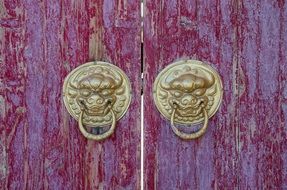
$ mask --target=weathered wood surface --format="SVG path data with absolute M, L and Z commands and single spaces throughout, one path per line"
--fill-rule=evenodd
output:
M 144 149 L 145 159 L 144 183 L 146 189 L 286 189 L 287 164 L 286 123 L 287 110 L 286 105 L 286 79 L 287 65 L 286 61 L 287 43 L 287 6 L 285 1 L 241 1 L 207 0 L 203 1 L 177 0 L 172 1 L 158 0 L 146 0 L 145 5 L 144 32 L 144 83 L 145 145 Z M 222 104 L 216 115 L 211 119 L 207 133 L 202 138 L 191 141 L 183 141 L 173 134 L 169 122 L 164 119 L 157 110 L 152 99 L 152 85 L 158 73 L 171 62 L 189 57 L 209 62 L 218 70 L 222 78 L 224 87 L 224 95 Z
M 140 183 L 140 81 L 140 1 L 114 1 L 108 0 L 64 1 L 48 0 L 41 1 L 31 0 L 20 1 L 0 0 L 0 7 L 0 100 L 0 189 L 139 189 Z M 76 122 L 69 115 L 64 107 L 62 99 L 62 84 L 65 76 L 73 69 L 79 65 L 92 60 L 101 60 L 110 62 L 115 64 L 124 70 L 132 82 L 132 103 L 125 117 L 119 121 L 115 134 L 110 138 L 103 142 L 88 141 L 81 135 Z
M 238 64 L 238 104 L 238 151 L 238 169 L 239 185 L 240 189 L 287 189 L 287 125 L 286 121 L 287 117 L 287 80 L 286 76 L 287 72 L 287 2 L 282 0 L 274 1 L 254 1 L 251 0 L 239 2 L 240 15 L 238 19 L 239 24 L 238 31 L 238 53 L 239 57 Z

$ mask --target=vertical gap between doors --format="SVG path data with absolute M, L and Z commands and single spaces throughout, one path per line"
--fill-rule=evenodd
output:
M 144 128 L 144 124 L 143 120 L 144 116 L 144 109 L 143 104 L 144 99 L 143 95 L 144 95 L 143 91 L 144 85 L 143 87 L 144 81 L 144 76 L 143 72 L 144 68 L 144 55 L 143 36 L 143 28 L 144 10 L 144 5 L 143 0 L 141 0 L 140 3 L 141 3 L 140 7 L 141 17 L 141 27 L 140 31 L 141 43 L 141 130 L 140 150 L 141 154 L 140 161 L 140 189 L 143 190 L 144 188 Z

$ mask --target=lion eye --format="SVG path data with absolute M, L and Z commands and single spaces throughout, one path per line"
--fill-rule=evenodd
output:
M 88 90 L 85 89 L 81 91 L 81 95 L 85 96 L 86 97 L 90 96 L 91 92 Z
M 171 94 L 174 94 L 172 95 L 178 98 L 182 96 L 183 94 L 183 93 L 179 91 L 175 91 Z
M 104 89 L 106 90 L 102 90 L 101 93 L 104 97 L 105 96 L 112 94 L 112 90 Z
M 200 96 L 204 94 L 206 90 L 204 89 L 198 89 L 196 90 L 192 93 L 198 96 Z

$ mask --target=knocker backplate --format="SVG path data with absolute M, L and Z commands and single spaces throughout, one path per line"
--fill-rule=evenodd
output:
M 85 112 L 83 118 L 83 124 L 92 127 L 103 127 L 112 123 L 112 117 L 111 113 L 108 109 L 110 103 L 118 121 L 126 112 L 129 106 L 131 99 L 131 88 L 129 80 L 125 73 L 120 69 L 114 65 L 104 62 L 97 61 L 95 62 L 88 62 L 74 69 L 65 79 L 63 87 L 64 103 L 69 113 L 78 121 L 81 111 L 81 106 L 85 105 Z
M 181 60 L 171 64 L 162 70 L 158 75 L 154 83 L 153 92 L 154 100 L 157 108 L 163 116 L 169 120 L 171 119 L 171 116 L 175 103 L 177 107 L 175 115 L 174 122 L 180 124 L 187 124 L 191 125 L 203 122 L 204 118 L 204 115 L 202 111 L 202 105 L 207 112 L 209 118 L 213 116 L 217 111 L 222 100 L 223 91 L 220 77 L 216 70 L 207 64 L 197 60 Z

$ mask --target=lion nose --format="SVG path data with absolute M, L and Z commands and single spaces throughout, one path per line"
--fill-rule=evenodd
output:
M 183 102 L 181 103 L 185 105 L 190 104 L 194 104 L 196 100 L 194 96 L 193 98 L 193 96 L 188 94 L 189 95 L 185 95 L 182 99 L 181 102 Z
M 95 94 L 91 96 L 90 96 L 87 101 L 88 101 L 89 104 L 102 104 L 104 101 L 104 99 L 100 96 L 96 94 Z

